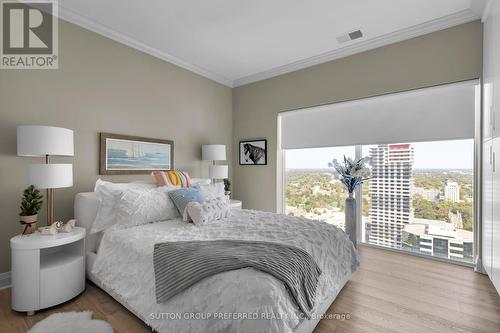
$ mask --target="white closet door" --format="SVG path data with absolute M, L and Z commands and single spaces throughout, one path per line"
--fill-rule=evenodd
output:
M 493 188 L 492 184 L 493 180 L 493 153 L 492 140 L 483 143 L 483 183 L 482 190 L 483 188 L 482 221 L 482 260 L 483 266 L 487 273 L 491 279 L 492 273 L 492 241 L 493 197 Z
M 491 62 L 484 72 L 488 74 L 489 80 L 492 83 L 491 92 L 492 90 L 491 103 L 492 112 L 491 110 L 492 135 L 493 137 L 500 136 L 500 110 L 498 110 L 500 106 L 500 64 L 499 60 L 500 52 L 500 6 L 499 1 L 492 1 L 492 14 L 491 18 L 492 24 L 492 32 L 488 34 L 489 42 L 492 43 L 492 51 L 490 55 Z
M 493 135 L 493 124 L 495 116 L 494 112 L 493 103 L 493 82 L 490 82 L 491 78 L 486 78 L 483 87 L 483 140 L 490 140 Z
M 494 16 L 490 15 L 484 25 L 483 56 L 483 140 L 490 140 L 493 136 L 494 111 L 493 106 L 494 80 L 494 74 L 496 58 L 495 47 L 493 39 L 495 34 L 494 31 L 496 21 Z
M 493 146 L 493 207 L 492 238 L 491 242 L 492 246 L 492 268 L 490 277 L 496 289 L 500 292 L 500 136 L 492 140 Z

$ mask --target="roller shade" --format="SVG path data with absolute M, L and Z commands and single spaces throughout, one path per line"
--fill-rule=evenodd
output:
M 476 99 L 476 88 L 479 96 L 478 80 L 464 82 L 433 87 L 363 99 L 280 113 L 281 139 L 281 147 L 285 149 L 345 146 L 351 145 L 444 140 L 474 138 Z

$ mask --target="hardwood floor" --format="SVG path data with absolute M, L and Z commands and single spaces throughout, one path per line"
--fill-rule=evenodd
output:
M 341 292 L 328 311 L 331 314 L 348 314 L 351 319 L 323 319 L 315 329 L 314 333 L 415 332 L 492 332 L 500 332 L 500 298 L 487 277 L 473 272 L 472 269 L 393 252 L 361 246 L 362 265 Z M 25 313 L 18 313 L 10 310 L 10 289 L 0 290 L 0 333 L 24 333 L 36 322 L 55 312 L 90 310 L 94 311 L 94 318 L 107 320 L 118 333 L 152 332 L 149 328 L 117 302 L 93 284 L 88 282 L 86 291 L 78 297 L 59 306 L 37 312 L 33 317 L 27 317 Z

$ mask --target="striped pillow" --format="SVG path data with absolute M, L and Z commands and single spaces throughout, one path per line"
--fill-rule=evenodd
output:
M 165 186 L 177 188 L 188 188 L 192 186 L 190 177 L 187 172 L 171 170 L 169 171 L 153 171 L 152 174 L 155 178 L 158 186 Z

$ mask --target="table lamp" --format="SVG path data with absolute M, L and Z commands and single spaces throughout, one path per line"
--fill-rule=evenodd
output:
M 212 161 L 212 165 L 209 166 L 209 177 L 214 180 L 217 179 L 223 179 L 228 177 L 228 165 L 216 165 L 216 161 L 226 161 L 226 145 L 208 144 L 210 145 L 202 145 L 202 160 L 208 160 Z
M 228 166 L 226 165 L 210 165 L 209 168 L 209 177 L 213 179 L 223 179 L 228 178 Z
M 74 156 L 73 131 L 69 129 L 49 126 L 17 126 L 17 156 L 45 156 L 45 164 L 31 164 L 28 168 L 28 177 L 29 183 L 40 189 L 46 189 L 47 217 L 47 225 L 51 225 L 54 221 L 54 193 L 53 189 L 58 188 L 71 187 L 73 184 L 73 179 L 72 164 L 50 164 L 50 156 Z

